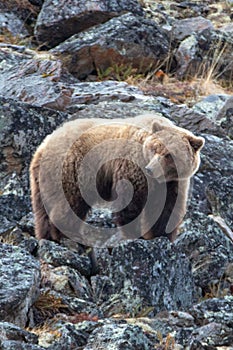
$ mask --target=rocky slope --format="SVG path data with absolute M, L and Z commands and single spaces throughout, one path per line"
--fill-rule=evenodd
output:
M 233 168 L 232 160 L 233 144 L 232 50 L 233 44 L 232 23 L 232 1 L 178 1 L 64 1 L 26 1 L 9 0 L 0 4 L 0 139 L 1 143 L 0 158 L 0 349 L 48 349 L 52 350 L 73 349 L 139 349 L 173 349 L 233 350 Z M 93 271 L 89 249 L 67 239 L 59 245 L 53 242 L 35 239 L 30 201 L 28 169 L 32 155 L 45 136 L 66 120 L 87 117 L 125 118 L 148 112 L 167 117 L 175 123 L 204 137 L 206 141 L 200 169 L 193 179 L 188 211 L 177 239 L 173 245 L 165 238 L 148 241 L 123 242 L 110 252 L 105 248 L 94 248 L 98 271 Z M 87 219 L 96 226 L 112 225 L 110 217 L 94 210 Z

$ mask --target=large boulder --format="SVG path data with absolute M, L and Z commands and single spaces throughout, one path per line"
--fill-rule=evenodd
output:
M 40 274 L 40 266 L 38 261 L 28 253 L 20 248 L 5 244 L 1 244 L 0 247 L 0 258 L 1 262 L 0 269 L 0 320 L 10 322 L 21 327 L 25 327 L 28 321 L 28 313 L 30 308 L 39 296 Z
M 106 1 L 100 0 L 96 1 L 76 0 L 71 3 L 68 1 L 57 2 L 53 0 L 45 0 L 40 13 L 38 17 L 35 29 L 35 34 L 38 42 L 48 47 L 52 47 L 58 44 L 73 35 L 73 34 L 81 32 L 97 24 L 105 22 L 111 18 L 126 12 L 130 12 L 141 15 L 143 14 L 142 8 L 137 0 Z
M 203 214 L 197 212 L 193 212 L 189 219 L 186 219 L 182 228 L 183 233 L 178 238 L 174 244 L 189 257 L 192 265 L 192 270 L 196 285 L 202 288 L 203 295 L 211 292 L 211 287 L 217 290 L 215 286 L 219 286 L 219 292 L 223 288 L 222 284 L 224 279 L 224 276 L 228 267 L 229 263 L 233 262 L 233 243 L 224 233 L 219 226 L 213 219 Z M 230 286 L 228 283 L 228 294 L 230 291 Z
M 131 14 L 125 14 L 121 16 L 111 19 L 107 23 L 101 24 L 83 32 L 75 35 L 50 51 L 57 54 L 63 61 L 69 72 L 79 78 L 84 78 L 92 73 L 104 72 L 110 67 L 119 66 L 117 67 L 126 66 L 131 67 L 139 72 L 145 72 L 156 67 L 165 61 L 169 52 L 169 38 L 166 32 L 162 29 L 153 21 Z
M 110 295 L 104 297 L 106 301 L 101 306 L 106 316 L 116 313 L 128 313 L 133 316 L 145 312 L 152 316 L 161 310 L 182 309 L 188 309 L 193 303 L 195 299 L 195 289 L 193 277 L 190 268 L 190 263 L 181 250 L 177 249 L 165 238 L 160 238 L 153 241 L 136 240 L 123 243 L 113 249 L 109 262 L 109 268 L 102 269 L 103 275 L 106 270 L 110 279 L 104 280 L 101 275 L 99 280 L 96 276 L 95 282 L 96 290 L 101 292 L 98 283 L 102 284 L 102 294 L 110 291 Z M 99 259 L 100 269 L 104 259 Z M 104 289 L 104 282 L 111 287 Z M 104 295 L 96 295 L 97 300 Z

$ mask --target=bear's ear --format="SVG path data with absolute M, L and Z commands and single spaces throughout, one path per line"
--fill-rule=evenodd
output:
M 200 137 L 192 136 L 188 136 L 188 139 L 190 144 L 192 148 L 196 151 L 200 150 L 204 145 L 205 141 L 204 138 Z
M 152 125 L 152 132 L 154 133 L 162 130 L 166 128 L 163 123 L 160 122 L 162 121 L 154 121 Z

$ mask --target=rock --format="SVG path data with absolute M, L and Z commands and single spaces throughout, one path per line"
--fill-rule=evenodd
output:
M 227 134 L 222 127 L 214 120 L 209 117 L 208 113 L 204 113 L 198 110 L 198 111 L 193 108 L 189 108 L 185 106 L 172 104 L 172 105 L 168 106 L 168 112 L 169 118 L 173 120 L 175 123 L 177 125 L 198 134 L 202 133 L 215 135 L 220 136 L 224 136 Z M 213 104 L 213 108 L 217 108 L 215 104 Z
M 117 247 L 113 248 L 112 255 L 112 260 L 110 266 L 110 277 L 114 284 L 113 294 L 108 297 L 108 301 L 101 306 L 105 314 L 112 315 L 115 313 L 128 313 L 135 316 L 146 312 L 151 316 L 162 310 L 169 310 L 176 309 L 183 310 L 188 309 L 193 302 L 195 297 L 195 289 L 188 259 L 185 256 L 181 251 L 172 246 L 165 237 L 150 241 L 137 240 L 122 243 Z
M 126 324 L 128 323 L 117 324 L 115 323 L 110 323 L 102 326 L 93 331 L 90 336 L 87 344 L 84 348 L 84 350 L 91 350 L 104 349 L 108 350 L 113 349 L 119 350 L 117 349 L 133 350 L 137 349 L 144 350 L 153 350 L 154 346 L 142 331 L 140 327 Z
M 6 69 L 6 71 L 12 67 L 14 67 L 23 63 L 29 62 L 35 55 L 34 51 L 27 48 L 26 46 L 22 45 L 18 45 L 7 43 L 0 43 L 0 69 L 3 73 Z
M 215 216 L 220 216 L 225 222 L 227 226 L 231 229 L 233 229 L 233 218 L 232 214 L 233 208 L 233 175 L 228 177 L 224 177 L 220 179 L 212 181 L 207 185 L 206 190 L 206 194 L 207 200 L 210 206 L 212 214 Z M 233 241 L 233 235 L 232 238 Z
M 87 104 L 105 101 L 116 101 L 129 102 L 135 99 L 147 100 L 147 97 L 143 95 L 143 93 L 138 87 L 131 86 L 124 82 L 108 81 L 101 82 L 93 82 L 89 83 L 89 82 L 80 83 L 73 85 L 74 90 L 68 111 L 74 113 L 76 106 L 82 104 Z
M 193 332 L 191 336 L 189 347 L 189 349 L 193 350 L 198 349 L 205 349 L 209 350 L 220 349 L 217 347 L 216 349 L 216 346 L 228 345 L 232 345 L 233 340 L 233 336 L 232 329 L 224 325 L 216 323 L 213 322 L 199 328 L 194 331 Z
M 13 13 L 7 12 L 1 12 L 0 15 L 0 33 L 2 33 L 6 35 L 9 35 L 21 38 L 28 36 L 29 34 L 26 28 L 25 27 L 24 22 Z
M 220 324 L 233 328 L 233 319 L 232 315 L 233 311 L 232 304 L 233 306 L 233 296 L 226 296 L 223 298 L 216 298 L 208 299 L 203 301 L 198 304 L 194 305 L 190 312 L 195 319 L 196 323 L 200 325 L 205 325 L 205 324 L 214 322 Z
M 225 102 L 222 107 L 218 112 L 216 116 L 216 120 L 222 127 L 223 128 L 227 130 L 227 133 L 230 138 L 233 139 L 233 98 L 231 95 Z
M 223 80 L 230 83 L 232 79 L 231 74 L 233 62 L 232 64 L 231 54 L 233 45 L 232 35 L 213 30 L 210 28 L 206 28 L 201 32 L 189 36 L 181 42 L 175 54 L 175 57 L 178 63 L 176 74 L 181 79 L 196 77 L 201 77 L 207 81 L 213 79 L 217 76 L 219 80 Z
M 108 93 L 107 100 L 103 101 L 93 104 L 81 105 L 79 104 L 71 108 L 73 109 L 68 111 L 72 113 L 72 119 L 81 118 L 93 118 L 102 116 L 108 119 L 133 117 L 143 113 L 152 112 L 156 112 L 159 107 L 158 101 L 154 99 L 152 101 L 145 98 L 145 100 L 142 94 L 139 99 L 133 99 L 127 103 L 117 100 L 121 98 L 121 95 L 119 94 L 117 99 L 113 101 L 109 101 L 109 96 L 112 91 L 113 85 L 108 82 L 104 82 L 104 85 L 98 85 L 94 83 L 96 85 L 90 85 L 88 86 L 94 88 L 94 93 L 102 99 L 101 95 L 96 93 L 97 87 L 104 86 L 104 87 Z M 120 90 L 125 94 L 129 95 L 133 90 Z M 119 89 L 119 85 L 114 82 L 114 84 L 117 88 L 117 92 L 119 93 Z M 119 84 L 123 89 L 123 85 Z M 85 88 L 84 93 L 86 94 Z M 116 91 L 114 93 L 116 96 Z
M 0 340 L 8 340 L 21 341 L 27 343 L 32 343 L 37 344 L 38 342 L 38 336 L 34 334 L 24 330 L 17 326 L 11 323 L 5 322 L 0 322 Z
M 30 3 L 36 6 L 42 7 L 44 0 L 29 0 Z
M 205 175 L 206 178 L 211 181 L 214 178 L 224 177 L 228 177 L 232 175 L 233 167 L 231 159 L 232 159 L 231 155 L 233 150 L 233 143 L 231 140 L 217 137 L 210 135 L 205 135 L 206 142 L 202 152 L 202 156 L 201 163 L 200 172 Z
M 174 39 L 178 42 L 182 41 L 187 37 L 195 33 L 200 33 L 205 29 L 213 29 L 213 25 L 210 20 L 208 20 L 200 16 L 196 17 L 179 20 L 175 21 L 172 28 L 172 35 Z
M 155 22 L 130 14 L 126 14 L 112 19 L 106 23 L 101 24 L 82 33 L 75 35 L 50 51 L 62 59 L 69 72 L 78 78 L 84 78 L 92 73 L 103 72 L 110 67 L 116 65 L 120 67 L 131 67 L 139 72 L 145 72 L 154 68 L 166 59 L 169 51 L 169 39 L 167 34 Z
M 201 60 L 198 56 L 197 51 L 198 53 L 198 43 L 197 39 L 195 35 L 191 35 L 184 39 L 180 44 L 177 50 L 176 49 L 175 57 L 177 61 L 178 65 L 176 73 L 177 73 L 178 78 L 183 79 L 191 78 L 197 72 L 197 68 L 200 63 L 203 59 Z
M 10 244 L 15 245 L 23 249 L 24 249 L 33 255 L 34 253 L 35 255 L 38 245 L 38 241 L 33 237 L 22 232 L 23 231 L 19 228 L 15 227 L 13 230 L 9 230 L 4 232 L 0 235 L 0 242 L 2 242 Z
M 48 47 L 53 47 L 60 43 L 74 34 L 84 31 L 93 26 L 107 21 L 111 18 L 119 15 L 125 12 L 130 12 L 141 15 L 143 13 L 142 8 L 137 0 L 124 1 L 124 0 L 107 2 L 99 0 L 94 2 L 90 1 L 73 1 L 71 6 L 70 2 L 57 3 L 53 0 L 45 0 L 44 4 L 38 17 L 35 29 L 35 35 L 39 43 L 47 46 Z
M 211 293 L 211 287 L 218 286 L 220 294 L 222 289 L 221 282 L 228 264 L 233 261 L 233 244 L 229 238 L 225 235 L 217 223 L 212 219 L 201 213 L 193 211 L 190 218 L 186 219 L 182 228 L 183 233 L 179 236 L 175 242 L 175 246 L 189 257 L 192 265 L 193 276 L 194 276 L 196 285 L 202 288 L 203 294 L 207 293 Z M 228 284 L 228 293 L 230 292 Z M 218 291 L 216 288 L 216 294 Z
M 34 232 L 34 216 L 32 212 L 29 212 L 27 215 L 23 216 L 21 220 L 18 223 L 18 227 L 24 232 L 26 232 L 33 236 Z
M 54 242 L 43 239 L 39 241 L 38 257 L 47 263 L 57 267 L 62 266 L 68 266 L 76 270 L 85 276 L 90 276 L 91 272 L 91 262 L 89 256 L 81 256 L 74 252 Z
M 28 253 L 20 248 L 5 244 L 0 245 L 0 257 L 1 261 L 0 270 L 0 286 L 0 320 L 2 321 L 11 322 L 20 327 L 25 327 L 28 319 L 28 311 L 37 298 L 39 294 L 40 273 L 39 266 L 39 262 Z
M 40 341 L 41 345 L 45 343 L 47 349 L 48 345 L 52 345 L 48 349 L 54 350 L 58 350 L 77 349 L 82 348 L 86 345 L 89 335 L 87 332 L 80 330 L 76 329 L 75 325 L 69 324 L 61 324 L 55 327 L 59 336 L 56 340 L 51 343 L 53 344 L 46 343 L 43 335 L 42 334 L 43 338 Z
M 206 214 L 214 214 L 222 212 L 222 208 L 227 206 L 231 200 L 232 194 L 228 192 L 228 188 L 231 188 L 231 177 L 233 170 L 232 160 L 233 142 L 227 139 L 217 137 L 210 135 L 205 135 L 205 145 L 202 151 L 201 158 L 201 163 L 199 171 L 193 178 L 192 194 L 188 214 L 190 218 L 193 211 L 199 211 Z M 213 187 L 216 187 L 219 181 L 222 182 L 221 188 L 223 192 L 221 193 L 211 188 L 213 183 Z M 229 213 L 230 207 L 226 214 L 224 214 L 224 218 L 228 218 L 227 220 L 231 222 L 231 214 Z M 221 202 L 220 206 L 217 210 L 216 205 L 220 200 Z M 228 182 L 229 178 L 229 183 L 224 188 L 224 184 Z
M 0 203 L 1 209 L 0 220 L 3 225 L 0 229 L 2 233 L 14 227 L 17 222 L 30 211 L 29 182 L 29 166 L 31 158 L 37 147 L 42 141 L 46 135 L 50 133 L 67 118 L 67 114 L 40 107 L 35 107 L 27 104 L 14 101 L 6 98 L 0 97 L 0 112 L 1 116 L 0 135 L 0 145 L 1 143 L 0 156 L 1 161 L 0 170 L 0 191 L 1 189 Z
M 16 65 L 4 70 L 1 75 L 0 84 L 0 95 L 10 98 L 13 98 L 19 101 L 26 102 L 37 106 L 46 107 L 58 110 L 65 110 L 68 105 L 69 105 L 73 91 L 72 87 L 64 81 L 64 76 L 69 74 L 62 68 L 62 63 L 58 60 L 53 59 L 52 55 L 45 57 L 43 55 L 39 55 L 27 62 L 23 62 L 22 65 Z
M 43 348 L 37 345 L 31 344 L 27 344 L 20 341 L 0 341 L 0 349 L 3 350 L 7 350 L 11 349 L 18 350 L 45 350 L 45 348 Z
M 77 271 L 67 266 L 58 266 L 60 267 L 42 269 L 42 280 L 45 287 L 50 288 L 57 292 L 68 296 L 75 297 L 85 300 L 93 301 L 92 293 L 91 288 L 87 280 Z
M 203 113 L 207 116 L 207 118 L 215 122 L 216 124 L 216 116 L 217 114 L 222 108 L 230 98 L 230 95 L 219 95 L 215 94 L 217 95 L 210 95 L 204 98 L 193 106 L 192 110 L 196 112 Z

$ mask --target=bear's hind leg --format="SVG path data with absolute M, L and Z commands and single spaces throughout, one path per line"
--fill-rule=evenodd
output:
M 43 154 L 42 152 L 37 152 L 34 157 L 31 163 L 30 168 L 30 176 L 31 196 L 32 206 L 34 215 L 35 227 L 35 236 L 39 239 L 46 239 L 50 240 L 59 241 L 62 235 L 58 229 L 52 224 L 46 211 L 41 197 L 40 187 L 39 180 L 40 162 Z

